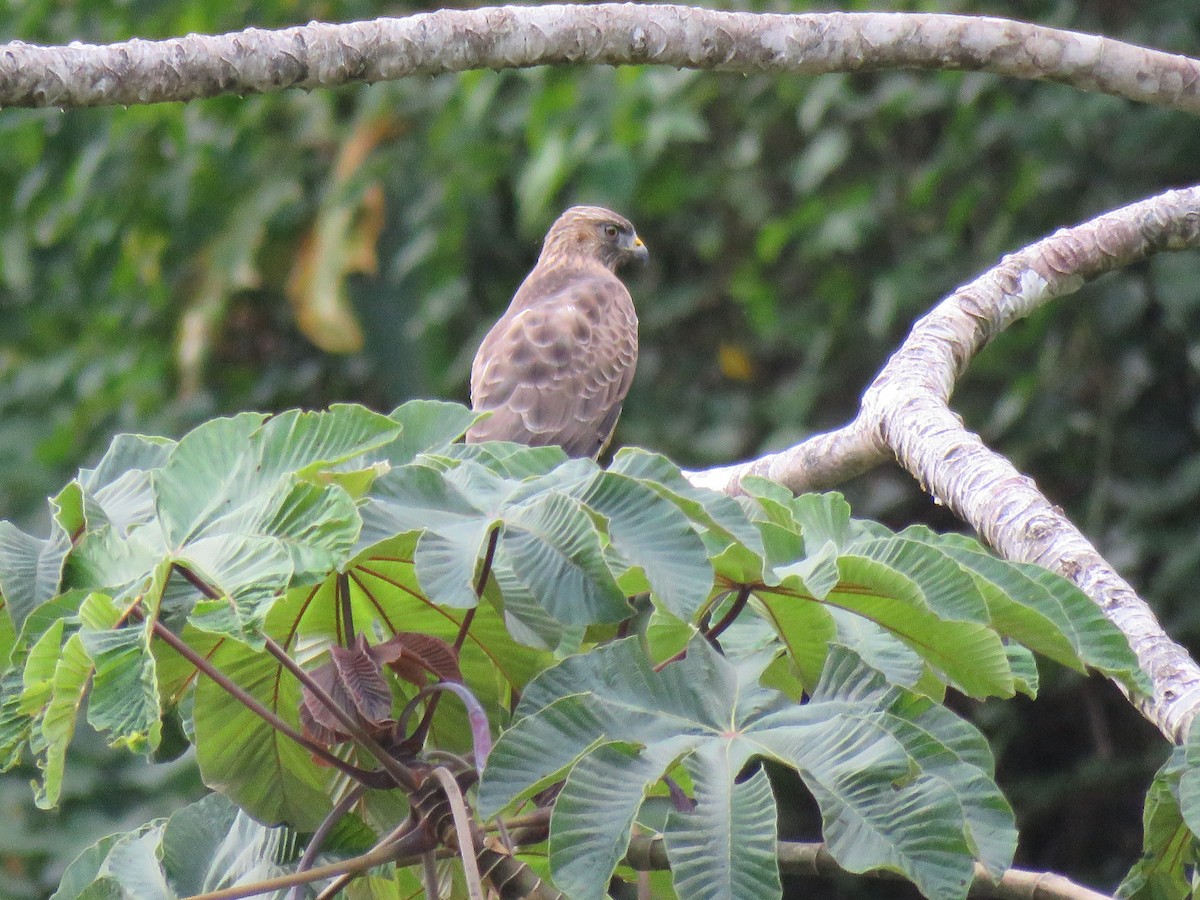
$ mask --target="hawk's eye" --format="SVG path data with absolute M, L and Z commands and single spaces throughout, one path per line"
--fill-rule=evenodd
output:
M 610 239 L 614 239 L 618 236 L 619 230 L 617 226 L 613 224 L 608 224 L 603 227 L 603 232 L 606 237 Z

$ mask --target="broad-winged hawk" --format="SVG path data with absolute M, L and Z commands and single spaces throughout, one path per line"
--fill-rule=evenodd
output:
M 471 377 L 471 396 L 473 409 L 493 413 L 470 427 L 466 441 L 507 440 L 535 446 L 559 445 L 572 457 L 598 457 L 611 438 L 634 373 L 638 351 L 637 319 L 629 291 L 615 273 L 624 262 L 646 260 L 647 250 L 628 219 L 601 207 L 577 206 L 564 211 L 547 232 L 539 259 L 516 293 L 505 313 L 486 335 L 474 359 Z

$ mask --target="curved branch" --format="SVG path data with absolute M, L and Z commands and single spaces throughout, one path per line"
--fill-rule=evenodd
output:
M 761 14 L 728 12 L 667 5 L 604 4 L 452 10 L 339 25 L 317 23 L 276 31 L 254 29 L 218 36 L 196 35 L 160 41 L 135 40 L 104 46 L 37 47 L 17 41 L 0 46 L 0 106 L 67 107 L 146 103 L 391 80 L 411 75 L 577 63 L 650 64 L 740 72 L 790 72 L 810 74 L 901 68 L 975 70 L 1021 78 L 1047 80 L 1191 112 L 1200 112 L 1200 61 L 1100 37 L 996 18 L 906 13 Z
M 975 875 L 967 896 L 975 898 L 998 898 L 1002 900 L 1113 900 L 1108 896 L 1076 884 L 1063 876 L 1010 868 L 994 883 L 982 865 L 976 864 Z M 788 874 L 825 876 L 853 874 L 841 866 L 822 844 L 780 841 L 776 850 L 781 871 Z M 625 860 L 635 869 L 643 871 L 663 870 L 670 867 L 661 836 L 633 835 Z M 866 874 L 872 877 L 891 880 L 903 880 L 903 875 L 878 869 Z
M 1200 247 L 1200 187 L 1192 187 L 1139 202 L 1055 234 L 1003 259 L 998 266 L 955 292 L 921 319 L 864 395 L 861 411 L 853 423 L 831 434 L 816 436 L 789 450 L 744 464 L 688 474 L 698 484 L 731 492 L 746 474 L 764 474 L 796 491 L 828 486 L 840 460 L 823 458 L 816 467 L 811 460 L 837 446 L 845 453 L 843 471 L 853 474 L 891 454 L 939 500 L 949 506 L 1008 559 L 1038 563 L 1069 578 L 1088 594 L 1124 633 L 1153 684 L 1153 696 L 1132 698 L 1144 716 L 1175 742 L 1181 741 L 1200 706 L 1200 666 L 1163 632 L 1151 609 L 1103 558 L 1063 513 L 1005 458 L 987 448 L 947 406 L 955 383 L 973 356 L 1008 325 L 1051 300 L 1077 290 L 1085 281 L 1162 251 Z

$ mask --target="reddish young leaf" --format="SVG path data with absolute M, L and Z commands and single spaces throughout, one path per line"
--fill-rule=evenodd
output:
M 458 662 L 458 654 L 452 645 L 441 639 L 430 635 L 419 633 L 400 632 L 386 642 L 369 648 L 370 654 L 377 663 L 388 665 L 400 678 L 422 687 L 425 682 L 425 672 L 441 680 L 459 683 L 463 681 Z
M 356 708 L 342 677 L 332 661 L 311 671 L 309 675 L 341 709 L 351 714 L 355 714 Z M 301 706 L 316 723 L 338 734 L 341 741 L 346 739 L 341 729 L 341 723 L 333 712 L 328 709 L 324 701 L 304 687 Z
M 352 648 L 330 647 L 331 660 L 341 678 L 342 683 L 354 705 L 354 709 L 369 723 L 378 725 L 391 720 L 393 697 L 381 673 L 380 664 L 374 656 L 364 636 L 359 634 Z
M 299 718 L 304 734 L 308 737 L 327 747 L 347 740 L 349 736 L 343 733 L 325 726 L 315 719 L 306 704 L 302 702 L 299 708 Z M 320 765 L 328 765 L 314 755 L 313 759 Z

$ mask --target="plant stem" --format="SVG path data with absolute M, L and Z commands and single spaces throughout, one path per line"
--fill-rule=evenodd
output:
M 310 840 L 296 870 L 297 875 L 310 870 L 325 840 L 336 825 L 362 797 L 365 789 L 361 786 L 354 786 L 326 816 Z M 302 885 L 297 884 L 290 890 L 286 900 L 302 900 L 303 894 Z
M 528 828 L 543 828 L 548 826 L 552 810 L 548 807 L 539 809 L 531 813 L 512 817 L 503 823 L 506 828 L 513 830 Z M 496 820 L 485 826 L 486 830 L 498 830 L 499 820 Z
M 715 645 L 716 640 L 733 622 L 745 607 L 751 592 L 751 585 L 741 585 L 735 599 L 730 608 L 718 623 L 710 629 L 706 631 L 705 636 L 707 640 Z
M 349 647 L 354 643 L 355 633 L 353 614 L 349 584 L 349 577 L 347 573 L 339 572 L 336 577 L 336 591 L 340 607 L 341 617 L 344 629 L 344 638 L 345 646 Z
M 475 585 L 476 602 L 482 602 L 483 595 L 493 564 L 499 536 L 499 528 L 497 525 L 490 533 L 482 567 Z M 429 701 L 421 721 L 410 740 L 417 747 L 423 746 L 432 723 L 433 716 L 436 711 L 441 695 L 437 692 Z M 461 653 L 470 627 L 476 614 L 477 606 L 467 611 L 461 624 L 453 646 L 456 654 Z
M 173 571 L 178 572 L 201 593 L 209 599 L 216 600 L 221 599 L 221 593 L 207 583 L 194 572 L 188 568 L 177 563 L 173 563 Z
M 436 856 L 431 850 L 422 855 L 422 862 L 425 896 L 428 898 L 436 898 L 440 896 L 438 874 L 436 866 L 437 861 Z
M 154 634 L 186 659 L 196 668 L 248 709 L 280 732 L 318 757 L 324 762 L 364 785 L 377 788 L 392 787 L 392 780 L 382 772 L 363 769 L 339 759 L 318 743 L 307 738 L 218 670 L 206 659 L 194 650 L 156 619 L 153 625 Z
M 415 862 L 428 848 L 429 838 L 421 828 L 413 828 L 411 822 L 407 821 L 382 839 L 370 850 L 356 857 L 339 862 L 315 867 L 302 872 L 295 872 L 269 879 L 193 896 L 186 900 L 236 900 L 240 898 L 270 894 L 289 887 L 306 884 L 332 877 L 349 874 L 353 875 L 383 864 L 413 857 Z

